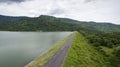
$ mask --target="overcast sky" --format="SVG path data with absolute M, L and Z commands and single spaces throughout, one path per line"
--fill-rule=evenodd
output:
M 60 17 L 70 18 L 82 21 L 90 21 L 105 22 L 109 22 L 117 24 L 120 24 L 120 0 L 0 0 L 0 13 L 1 15 L 16 16 L 23 16 L 36 17 L 42 15 L 49 15 L 53 16 Z

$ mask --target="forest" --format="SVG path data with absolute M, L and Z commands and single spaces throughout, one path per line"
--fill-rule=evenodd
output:
M 86 30 L 82 31 L 78 31 L 81 33 L 85 36 L 89 43 L 91 43 L 96 49 L 97 50 L 107 58 L 110 62 L 113 67 L 120 67 L 120 33 L 118 32 L 111 32 L 107 33 L 109 32 L 94 31 L 94 33 L 92 30 L 92 32 L 88 30 L 84 31 Z
M 16 17 L 6 17 L 1 16 L 0 19 L 0 31 L 44 31 L 42 32 L 47 31 L 77 31 L 81 33 L 88 41 L 90 43 L 102 54 L 108 59 L 113 67 L 120 67 L 120 25 L 117 25 L 109 23 L 98 23 L 94 22 L 90 21 L 92 22 L 79 21 L 66 18 L 57 18 L 55 17 L 42 15 L 42 16 L 34 18 L 22 17 L 18 18 L 20 17 L 14 18 Z M 6 20 L 7 19 L 9 20 Z

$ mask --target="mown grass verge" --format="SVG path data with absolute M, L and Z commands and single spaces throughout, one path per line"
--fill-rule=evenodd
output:
M 59 42 L 54 46 L 51 48 L 46 52 L 39 57 L 37 58 L 27 65 L 24 67 L 43 67 L 46 62 L 59 50 L 70 37 L 72 34 L 71 34 Z
M 64 61 L 62 67 L 110 67 L 109 64 L 110 63 L 106 61 L 109 61 L 104 57 L 106 56 L 104 56 L 97 51 L 93 46 L 89 44 L 87 40 L 86 41 L 85 37 L 83 37 L 80 33 L 76 32 L 75 35 L 75 37 L 72 43 L 68 53 L 65 60 Z

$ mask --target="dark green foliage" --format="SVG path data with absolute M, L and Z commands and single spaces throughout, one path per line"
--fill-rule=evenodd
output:
M 103 23 L 87 22 L 79 21 L 66 18 L 58 18 L 50 16 L 42 15 L 39 17 L 34 18 L 22 17 L 14 17 L 0 16 L 0 30 L 7 31 L 71 31 L 82 30 L 86 30 L 93 31 L 95 30 L 107 32 L 117 32 L 115 31 L 119 32 L 118 31 L 120 32 L 120 26 L 118 25 L 116 25 L 108 23 Z
M 66 18 L 58 18 L 50 16 L 40 15 L 42 16 L 34 18 L 22 17 L 14 17 L 0 16 L 0 31 L 78 31 L 88 39 L 89 43 L 91 43 L 99 52 L 109 58 L 109 60 L 113 66 L 114 67 L 120 67 L 120 48 L 116 48 L 120 46 L 120 25 L 118 25 L 107 23 L 103 23 L 87 22 L 79 21 Z M 102 50 L 104 49 L 102 48 L 101 48 L 101 46 L 109 48 L 109 49 Z M 110 54 L 107 53 L 110 51 Z
M 0 30 L 13 31 L 71 31 L 76 30 L 81 28 L 79 27 L 75 24 L 66 23 L 62 22 L 58 19 L 53 17 L 43 16 L 41 16 L 37 18 L 30 18 L 14 21 L 4 22 L 0 22 Z
M 95 46 L 98 51 L 102 53 L 100 54 L 102 54 L 108 58 L 111 63 L 112 67 L 120 67 L 120 33 L 118 32 L 114 32 L 108 33 L 97 31 L 83 30 L 84 31 L 79 31 L 88 39 L 89 43 L 90 43 L 94 46 Z
M 113 65 L 113 66 L 118 67 L 120 67 L 120 46 L 114 50 L 113 53 L 115 56 L 110 59 L 112 60 L 110 60 Z
M 120 44 L 120 34 L 112 33 L 108 33 L 96 34 L 97 33 L 93 34 L 86 37 L 88 38 L 90 43 L 92 43 L 96 46 L 105 46 L 111 48 L 115 46 L 119 46 L 117 45 Z
M 104 56 L 97 51 L 97 49 L 96 51 L 94 47 L 87 42 L 86 38 L 77 32 L 76 31 L 74 39 L 72 43 L 68 53 L 64 62 L 63 67 L 110 67 L 111 66 L 108 61 L 105 57 L 106 56 Z

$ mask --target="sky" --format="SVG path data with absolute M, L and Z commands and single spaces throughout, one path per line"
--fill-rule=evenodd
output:
M 0 0 L 0 15 L 15 16 L 24 16 L 33 17 L 37 17 L 41 15 L 48 15 L 52 16 L 65 18 L 69 18 L 81 21 L 87 21 L 104 22 L 108 23 L 120 24 L 120 0 Z

